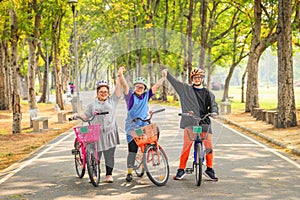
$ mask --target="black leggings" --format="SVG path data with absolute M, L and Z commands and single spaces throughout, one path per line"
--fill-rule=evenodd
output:
M 127 158 L 127 167 L 129 168 L 133 168 L 136 156 L 136 154 L 138 150 L 138 146 L 133 139 L 129 144 L 128 142 L 128 153 L 129 151 Z
M 112 175 L 112 173 L 114 166 L 114 156 L 116 148 L 117 147 L 112 147 L 114 148 L 111 148 L 107 150 L 102 152 L 98 152 L 99 158 L 99 160 L 101 160 L 102 154 L 103 152 L 105 161 L 106 169 L 106 175 Z

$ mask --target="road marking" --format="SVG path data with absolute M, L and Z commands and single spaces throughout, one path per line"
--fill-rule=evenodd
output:
M 71 132 L 67 134 L 67 135 L 58 141 L 52 144 L 47 148 L 34 157 L 28 160 L 23 164 L 19 167 L 15 169 L 10 172 L 4 177 L 1 179 L 0 180 L 0 185 L 6 181 L 18 172 L 20 171 L 27 166 L 33 162 L 46 153 L 55 147 L 63 141 L 69 137 L 74 134 L 73 131 L 69 131 Z
M 223 126 L 225 126 L 232 131 L 237 134 L 254 143 L 261 147 L 262 147 L 266 150 L 270 152 L 284 160 L 290 163 L 296 167 L 300 169 L 300 164 L 299 164 L 296 162 L 292 160 L 278 152 L 271 148 L 270 148 L 263 144 L 248 136 L 230 127 L 226 125 Z

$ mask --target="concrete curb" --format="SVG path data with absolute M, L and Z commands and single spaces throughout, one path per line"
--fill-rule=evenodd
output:
M 272 143 L 283 148 L 286 148 L 290 150 L 294 153 L 300 156 L 300 150 L 296 149 L 293 147 L 283 143 L 279 141 L 269 137 L 263 134 L 252 130 L 246 127 L 242 126 L 235 122 L 228 119 L 225 118 L 227 117 L 219 116 L 218 118 L 223 120 L 228 123 L 238 127 L 243 130 L 247 131 L 264 139 L 267 141 Z

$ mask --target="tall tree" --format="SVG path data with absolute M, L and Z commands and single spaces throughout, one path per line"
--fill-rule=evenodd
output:
M 61 65 L 59 61 L 60 51 L 60 44 L 62 27 L 62 19 L 65 14 L 65 9 L 64 11 L 62 7 L 56 10 L 56 14 L 54 11 L 53 15 L 54 19 L 52 23 L 51 38 L 53 46 L 53 61 L 54 67 L 55 81 L 55 85 L 56 103 L 61 108 L 59 109 L 64 110 L 64 105 L 62 97 L 62 93 L 61 76 L 60 77 L 61 69 Z M 79 86 L 75 86 L 78 88 L 79 90 Z
M 203 0 L 202 2 L 201 0 L 200 14 L 199 14 L 201 22 L 201 43 L 199 59 L 199 67 L 203 69 L 204 71 L 205 65 L 204 67 L 205 61 L 205 56 L 207 43 L 207 39 L 208 35 L 207 34 L 207 14 L 208 4 L 208 0 Z
M 19 74 L 20 68 L 18 65 L 18 20 L 14 5 L 13 5 L 9 11 L 11 20 L 11 66 L 13 70 L 12 83 L 12 109 L 13 113 L 12 124 L 12 133 L 15 134 L 17 133 L 21 133 L 21 121 L 22 117 L 20 101 L 20 97 L 18 83 Z
M 10 102 L 11 104 L 11 87 L 9 87 L 11 84 L 11 67 L 9 66 L 9 62 L 10 58 L 8 50 L 9 50 L 9 45 L 8 41 L 9 35 L 9 31 L 10 19 L 8 11 L 8 2 L 2 2 L 0 5 L 0 20 L 1 18 L 0 25 L 0 36 L 1 34 L 0 43 L 0 110 L 9 110 L 11 107 Z
M 295 100 L 293 84 L 293 67 L 292 44 L 292 29 L 291 22 L 292 4 L 292 0 L 279 0 L 278 5 L 278 22 L 277 31 L 278 37 L 277 41 L 278 45 L 277 51 L 278 55 L 278 118 L 277 127 L 282 128 L 297 126 L 297 122 Z
M 276 41 L 277 37 L 275 31 L 275 25 L 274 21 L 267 12 L 267 10 L 262 4 L 261 0 L 254 0 L 254 22 L 252 34 L 252 38 L 249 55 L 247 66 L 247 70 L 248 74 L 247 82 L 246 97 L 245 112 L 251 112 L 254 107 L 259 107 L 258 83 L 258 65 L 260 57 L 267 47 L 268 47 Z M 265 37 L 262 37 L 262 14 L 263 10 L 265 12 L 265 16 L 269 17 L 268 21 L 270 25 L 269 27 L 269 31 L 264 30 Z
M 193 51 L 193 45 L 192 41 L 193 35 L 192 37 L 193 29 L 193 20 L 194 6 L 194 2 L 193 0 L 189 0 L 189 14 L 185 17 L 187 17 L 187 29 L 186 33 L 187 37 L 187 45 L 188 43 L 187 50 L 187 58 L 185 61 L 184 67 L 188 73 L 189 75 L 192 70 Z M 191 82 L 190 78 L 189 81 L 190 82 Z
M 27 34 L 27 40 L 29 47 L 29 56 L 28 77 L 28 83 L 29 81 L 28 88 L 29 96 L 28 103 L 29 109 L 35 109 L 36 107 L 36 94 L 35 85 L 36 76 L 37 60 L 37 47 L 39 36 L 40 23 L 41 19 L 41 14 L 38 10 L 38 5 L 36 0 L 31 0 L 33 1 L 28 2 L 28 19 L 30 30 Z

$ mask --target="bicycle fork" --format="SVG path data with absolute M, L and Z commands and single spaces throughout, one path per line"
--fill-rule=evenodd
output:
M 151 160 L 152 162 L 152 166 L 155 166 L 160 165 L 160 151 L 158 150 L 159 146 L 156 144 L 152 146 L 156 147 L 150 152 L 152 154 L 148 154 L 147 157 L 147 161 Z M 155 159 L 155 154 L 157 153 L 157 163 Z M 150 160 L 149 158 L 150 156 Z
M 83 159 L 81 160 L 79 161 L 81 162 L 77 162 L 82 164 L 82 168 L 85 169 L 86 159 L 86 154 L 84 149 L 84 145 L 78 141 L 76 140 L 75 139 L 74 146 L 75 148 L 71 150 L 72 155 L 76 156 L 74 157 L 75 161 L 77 159 Z M 81 150 L 81 158 L 74 155 L 78 155 L 80 152 L 80 148 Z
M 203 144 L 202 141 L 194 141 L 194 146 L 193 159 L 193 163 L 191 168 L 186 168 L 186 173 L 188 174 L 192 174 L 198 165 L 202 165 L 202 164 L 204 161 L 204 155 L 199 155 L 201 158 L 201 163 L 198 163 L 197 156 L 197 151 L 198 153 L 197 148 L 199 143 L 201 147 L 199 148 L 201 148 Z M 202 152 L 204 151 L 199 151 Z

